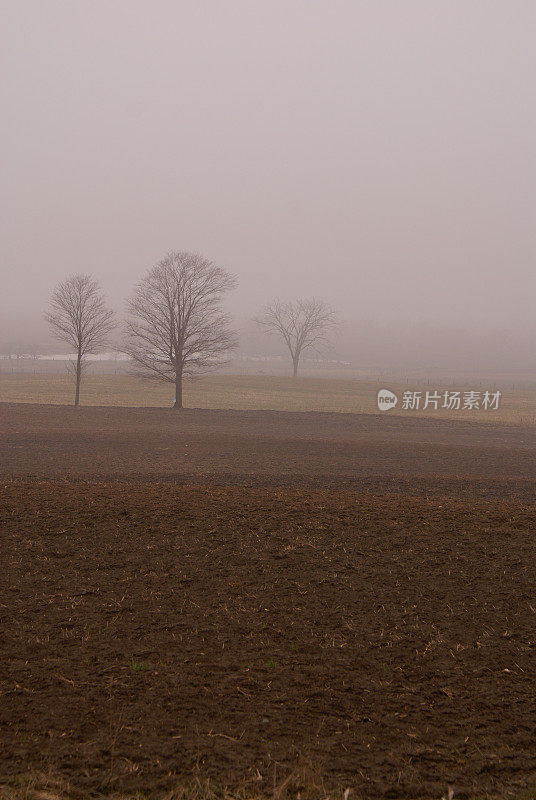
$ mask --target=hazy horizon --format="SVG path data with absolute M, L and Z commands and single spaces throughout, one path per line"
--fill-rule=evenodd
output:
M 51 342 L 42 314 L 55 283 L 76 272 L 94 274 L 117 311 L 143 273 L 171 249 L 196 250 L 238 276 L 238 285 L 227 304 L 242 330 L 266 299 L 317 295 L 336 309 L 345 323 L 333 353 L 376 363 L 433 363 L 526 371 L 536 368 L 535 172 L 535 5 L 527 2 L 365 2 L 181 2 L 4 2 L 2 6 L 3 105 L 9 118 L 4 130 L 2 197 L 2 277 L 0 341 Z

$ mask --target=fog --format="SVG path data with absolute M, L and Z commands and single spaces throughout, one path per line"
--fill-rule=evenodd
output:
M 158 2 L 146 0 L 16 0 L 2 3 L 2 107 L 8 123 L 3 125 L 0 343 L 17 340 L 45 347 L 51 340 L 41 316 L 53 286 L 67 275 L 84 271 L 96 276 L 117 311 L 143 273 L 171 249 L 196 250 L 237 275 L 239 285 L 227 301 L 246 340 L 250 318 L 267 299 L 318 295 L 339 311 L 344 323 L 332 353 L 376 369 L 393 366 L 528 371 L 536 369 L 535 166 L 536 5 L 529 0 L 385 1 L 298 1 Z

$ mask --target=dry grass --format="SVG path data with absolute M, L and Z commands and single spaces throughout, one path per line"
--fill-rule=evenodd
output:
M 278 771 L 274 770 L 274 782 L 269 792 L 261 790 L 259 779 L 253 778 L 235 786 L 221 784 L 197 774 L 170 790 L 153 793 L 125 792 L 113 790 L 99 792 L 85 790 L 62 778 L 52 774 L 38 773 L 0 782 L 0 800 L 94 800 L 99 797 L 108 800 L 361 800 L 361 796 L 349 786 L 329 787 L 325 785 L 319 772 L 310 762 L 303 762 L 282 780 L 276 781 Z M 411 800 L 456 800 L 456 794 L 451 787 L 446 787 L 441 797 L 418 797 Z M 498 796 L 485 794 L 475 795 L 469 798 L 464 794 L 465 800 L 497 800 Z M 516 800 L 534 800 L 534 789 L 520 795 Z
M 385 387 L 377 382 L 344 379 L 304 378 L 258 375 L 212 375 L 185 382 L 184 401 L 186 407 L 253 410 L 321 411 L 363 413 L 378 413 L 376 401 L 378 388 L 390 388 L 400 396 L 408 388 L 422 391 L 440 389 L 439 385 L 406 385 L 390 383 Z M 124 374 L 110 375 L 86 375 L 82 389 L 81 401 L 83 405 L 104 405 L 146 407 L 170 407 L 173 400 L 173 387 L 169 384 L 141 380 Z M 72 379 L 66 374 L 40 374 L 16 373 L 0 375 L 0 402 L 71 404 L 73 397 Z M 395 413 L 410 416 L 424 416 L 434 418 L 468 419 L 481 422 L 503 422 L 513 424 L 536 424 L 536 391 L 508 389 L 504 387 L 499 411 L 453 411 L 437 410 L 401 411 L 399 403 Z M 483 391 L 495 387 L 476 383 L 473 389 Z
M 0 800 L 88 800 L 96 796 L 105 797 L 109 800 L 147 800 L 151 798 L 161 800 L 268 800 L 287 800 L 291 798 L 300 798 L 300 800 L 324 800 L 331 796 L 333 800 L 338 797 L 342 800 L 348 800 L 354 794 L 349 786 L 329 793 L 317 769 L 309 762 L 303 761 L 282 780 L 277 780 L 277 770 L 276 766 L 270 780 L 270 790 L 265 792 L 261 787 L 262 778 L 258 772 L 251 778 L 235 785 L 221 784 L 200 774 L 196 774 L 170 790 L 149 794 L 145 792 L 126 793 L 112 789 L 95 794 L 95 790 L 87 791 L 76 786 L 66 780 L 52 774 L 36 773 L 0 784 Z

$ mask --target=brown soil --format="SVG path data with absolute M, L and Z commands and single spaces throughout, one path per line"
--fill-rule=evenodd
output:
M 477 792 L 514 798 L 536 784 L 535 601 L 536 466 L 534 433 L 529 429 L 350 416 L 191 411 L 179 416 L 161 410 L 93 409 L 3 405 L 0 607 L 0 777 L 48 767 L 90 789 L 159 790 L 172 786 L 196 767 L 221 781 L 260 776 L 268 792 L 275 772 L 283 778 L 302 755 L 321 765 L 327 780 L 371 797 L 439 796 L 452 783 L 458 797 Z

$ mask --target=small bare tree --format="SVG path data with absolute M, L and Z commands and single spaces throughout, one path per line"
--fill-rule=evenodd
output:
M 108 341 L 109 336 L 114 327 L 114 312 L 107 307 L 104 297 L 97 282 L 90 275 L 75 275 L 66 279 L 55 288 L 50 301 L 50 307 L 45 316 L 55 338 L 72 346 L 76 353 L 76 359 L 72 364 L 72 369 L 75 379 L 75 406 L 79 406 L 80 386 L 87 355 L 98 353 Z
M 311 349 L 317 351 L 328 342 L 328 331 L 337 324 L 336 313 L 321 301 L 313 298 L 308 300 L 299 299 L 293 302 L 283 302 L 277 299 L 266 305 L 259 316 L 255 320 L 259 325 L 283 339 L 290 353 L 293 366 L 293 376 L 297 377 L 300 358 L 304 350 Z
M 237 345 L 235 334 L 229 327 L 230 316 L 222 311 L 223 294 L 235 286 L 234 277 L 198 254 L 183 251 L 168 253 L 163 260 L 150 270 L 138 285 L 133 296 L 128 302 L 129 317 L 126 324 L 126 338 L 125 351 L 134 362 L 136 373 L 144 377 L 156 378 L 174 384 L 175 391 L 174 409 L 183 408 L 183 375 L 205 372 L 221 363 L 224 356 Z

